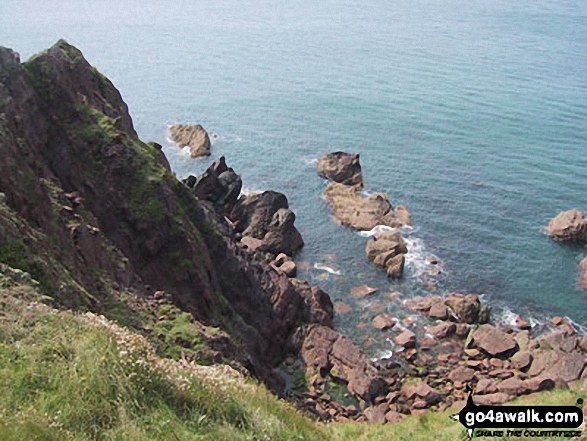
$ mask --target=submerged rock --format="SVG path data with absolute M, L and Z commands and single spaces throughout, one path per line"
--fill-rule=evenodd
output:
M 202 126 L 198 124 L 199 125 L 175 125 L 169 128 L 170 139 L 177 144 L 181 148 L 188 146 L 190 150 L 190 154 L 192 158 L 210 155 L 211 142 L 208 134 Z
M 576 209 L 572 209 L 560 213 L 548 223 L 547 230 L 548 234 L 560 240 L 567 241 L 587 241 L 587 223 L 582 212 Z
M 331 183 L 326 187 L 325 196 L 333 210 L 334 215 L 342 224 L 358 230 L 368 231 L 379 225 L 394 227 L 399 227 L 410 224 L 409 216 L 404 209 L 399 217 L 394 210 L 387 196 L 382 194 L 376 194 L 368 196 L 361 195 L 356 187 L 350 187 L 337 183 Z
M 323 177 L 342 184 L 363 187 L 363 181 L 360 163 L 359 162 L 359 154 L 352 154 L 341 152 L 335 152 L 321 156 L 318 161 L 318 173 Z

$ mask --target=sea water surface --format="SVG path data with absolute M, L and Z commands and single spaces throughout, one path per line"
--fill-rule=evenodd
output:
M 141 139 L 161 142 L 178 177 L 199 173 L 222 154 L 251 190 L 274 189 L 286 193 L 307 246 L 297 255 L 301 276 L 325 288 L 336 302 L 347 302 L 354 310 L 337 318 L 337 324 L 359 342 L 379 348 L 386 346 L 364 326 L 380 310 L 405 316 L 391 292 L 399 291 L 403 298 L 452 291 L 481 294 L 501 312 L 509 310 L 539 319 L 559 313 L 587 326 L 587 293 L 576 288 L 577 266 L 587 248 L 554 242 L 544 234 L 544 226 L 557 212 L 575 207 L 587 212 L 587 3 L 583 1 L 425 0 L 311 1 L 285 2 L 253 0 L 246 2 L 230 0 L 157 2 L 153 0 L 52 1 L 2 0 L 0 7 L 0 44 L 17 50 L 24 59 L 64 38 L 74 45 L 122 91 Z M 366 191 L 387 193 L 394 204 L 403 203 L 412 215 L 414 228 L 405 232 L 411 249 L 404 279 L 391 282 L 364 257 L 365 237 L 334 222 L 322 194 L 326 183 L 317 176 L 315 160 L 323 153 L 339 150 L 360 153 Z M 167 126 L 174 123 L 200 123 L 217 135 L 211 158 L 194 160 L 167 141 Z M 365 283 L 380 290 L 366 301 L 351 299 L 350 288 Z M 432 254 L 440 258 L 443 274 L 432 277 L 424 259 Z

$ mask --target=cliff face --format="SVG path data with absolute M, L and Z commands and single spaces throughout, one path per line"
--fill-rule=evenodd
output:
M 171 174 L 161 150 L 138 139 L 125 103 L 112 83 L 93 68 L 76 48 L 61 42 L 23 64 L 12 50 L 0 48 L 0 190 L 4 195 L 0 213 L 0 260 L 30 272 L 41 282 L 46 293 L 68 307 L 82 306 L 99 311 L 110 290 L 131 290 L 147 297 L 160 290 L 167 292 L 176 304 L 201 321 L 226 328 L 247 350 L 252 369 L 262 375 L 270 364 L 281 355 L 284 341 L 293 325 L 299 321 L 300 312 L 296 305 L 302 301 L 287 280 L 277 274 L 267 274 L 262 267 L 239 253 L 231 233 L 209 207 L 201 203 Z M 287 312 L 280 311 L 275 292 L 289 297 Z

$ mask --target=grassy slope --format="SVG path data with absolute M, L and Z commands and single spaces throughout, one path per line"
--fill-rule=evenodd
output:
M 324 425 L 315 423 L 269 393 L 263 387 L 244 378 L 227 367 L 205 367 L 182 361 L 160 358 L 144 338 L 99 316 L 55 310 L 44 304 L 35 282 L 24 273 L 4 268 L 0 277 L 0 434 L 1 440 L 59 440 L 64 439 L 91 440 L 318 440 L 322 439 L 359 440 L 448 440 L 467 439 L 464 430 L 448 418 L 449 412 L 412 417 L 394 425 L 374 426 L 353 423 Z M 581 394 L 575 389 L 545 393 L 531 399 L 533 403 L 573 404 Z

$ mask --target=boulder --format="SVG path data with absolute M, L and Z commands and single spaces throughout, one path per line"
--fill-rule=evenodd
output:
M 195 179 L 191 176 L 187 178 L 184 182 L 187 186 L 192 188 L 193 193 L 200 199 L 212 202 L 217 212 L 223 216 L 229 214 L 233 208 L 240 194 L 242 187 L 242 180 L 233 170 L 226 165 L 224 155 L 209 167 L 202 175 Z
M 351 295 L 362 298 L 373 294 L 378 291 L 377 290 L 376 288 L 372 288 L 366 285 L 360 285 L 362 286 L 358 286 L 351 289 Z
M 497 357 L 501 357 L 506 356 L 516 351 L 517 347 L 517 343 L 512 337 L 512 336 L 488 324 L 483 324 L 474 331 L 473 330 L 472 339 L 476 347 L 482 350 L 492 356 Z
M 454 334 L 456 330 L 456 324 L 445 321 L 437 325 L 431 326 L 427 328 L 430 333 L 437 339 L 443 339 L 448 337 Z
M 384 313 L 377 315 L 372 321 L 373 326 L 378 329 L 380 330 L 384 330 L 392 328 L 396 323 L 396 319 L 395 319 L 389 315 Z
M 404 331 L 394 338 L 395 343 L 398 345 L 403 347 L 407 349 L 415 347 L 416 343 L 416 335 L 412 332 L 408 330 Z
M 339 220 L 342 224 L 357 230 L 369 231 L 378 225 L 382 225 L 392 227 L 400 227 L 407 224 L 397 217 L 392 205 L 386 195 L 380 194 L 374 194 L 369 196 L 365 196 L 359 193 L 356 187 L 350 187 L 337 183 L 332 182 L 326 187 L 325 196 L 333 210 L 334 217 Z
M 572 209 L 560 213 L 548 223 L 547 230 L 548 234 L 562 241 L 587 241 L 587 223 L 582 212 L 576 209 Z
M 467 383 L 472 381 L 475 377 L 475 372 L 473 369 L 463 366 L 455 368 L 449 375 L 449 378 L 453 383 L 457 381 L 463 383 Z
M 177 144 L 181 148 L 188 146 L 190 150 L 191 157 L 210 156 L 210 152 L 211 144 L 209 136 L 205 129 L 200 125 L 175 125 L 169 128 L 170 139 Z
M 530 352 L 526 351 L 520 351 L 513 355 L 511 359 L 512 365 L 517 370 L 524 371 L 528 369 L 532 362 L 532 356 Z
M 481 309 L 481 304 L 477 295 L 467 295 L 456 293 L 450 293 L 445 301 L 445 304 L 452 309 L 459 321 L 463 323 L 473 324 L 478 322 Z
M 408 251 L 405 243 L 399 232 L 394 231 L 375 235 L 372 239 L 367 242 L 366 249 L 367 258 L 377 266 L 387 270 L 388 276 L 394 279 L 400 278 L 403 272 L 405 262 L 405 258 L 404 254 Z
M 323 177 L 344 185 L 363 187 L 363 182 L 361 168 L 359 161 L 359 155 L 340 152 L 335 152 L 321 156 L 318 161 L 318 173 Z
M 262 193 L 240 197 L 236 202 L 228 217 L 234 224 L 235 232 L 258 239 L 262 241 L 261 250 L 270 252 L 274 254 L 284 253 L 290 255 L 304 245 L 301 235 L 295 226 L 295 215 L 289 208 L 287 198 L 281 193 L 273 191 L 266 191 Z
M 409 400 L 415 400 L 419 399 L 424 400 L 427 404 L 432 405 L 439 403 L 442 399 L 442 395 L 437 391 L 431 387 L 424 381 L 420 381 L 415 384 L 411 386 L 406 385 L 402 388 L 402 392 L 405 397 Z

